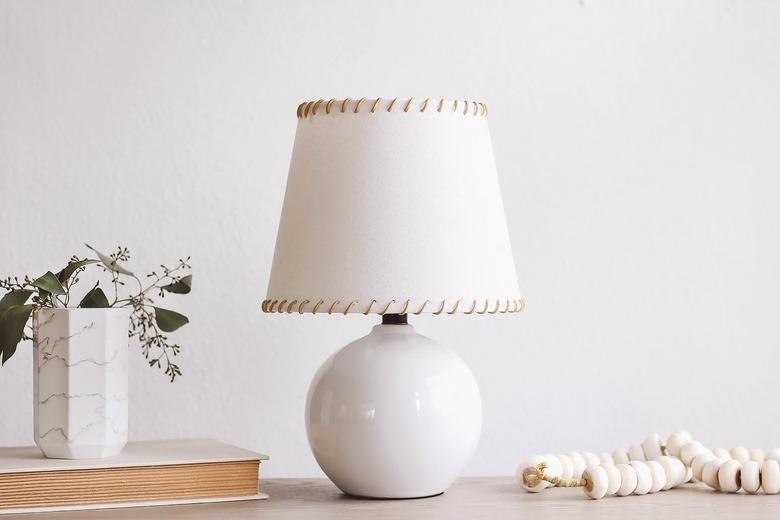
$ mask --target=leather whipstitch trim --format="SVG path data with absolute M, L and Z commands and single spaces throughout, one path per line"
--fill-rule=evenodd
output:
M 373 312 L 380 315 L 387 314 L 394 304 L 403 302 L 401 311 L 396 314 L 421 314 L 427 310 L 435 315 L 448 314 L 454 314 L 460 310 L 465 314 L 476 314 L 517 313 L 525 310 L 525 303 L 523 299 L 508 299 L 504 301 L 499 299 L 471 300 L 471 304 L 465 304 L 459 299 L 449 305 L 445 299 L 434 305 L 430 300 L 426 300 L 420 305 L 413 304 L 411 299 L 401 300 L 392 299 L 381 305 L 375 299 L 361 306 L 358 300 L 343 301 L 339 300 L 326 301 L 321 299 L 315 301 L 307 299 L 302 300 L 272 299 L 265 299 L 261 305 L 261 310 L 266 313 L 289 313 L 297 312 L 301 314 L 308 312 L 334 314 L 340 313 L 346 315 L 356 308 L 364 307 L 363 314 L 367 315 Z
M 396 103 L 400 98 L 393 98 L 384 110 L 391 113 L 396 106 L 404 112 L 414 111 L 425 112 L 430 106 L 430 111 L 443 112 L 447 106 L 451 104 L 451 111 L 468 115 L 485 117 L 489 114 L 487 104 L 480 102 L 464 100 L 446 100 L 442 98 L 437 102 L 427 97 L 418 107 L 413 107 L 414 96 L 404 102 Z M 383 98 L 377 98 L 366 103 L 367 98 L 363 97 L 357 100 L 350 98 L 339 100 L 333 98 L 327 101 L 321 99 L 314 101 L 307 101 L 299 104 L 296 114 L 299 119 L 317 115 L 319 111 L 328 114 L 332 112 L 345 113 L 349 112 L 356 114 L 362 110 L 374 114 Z

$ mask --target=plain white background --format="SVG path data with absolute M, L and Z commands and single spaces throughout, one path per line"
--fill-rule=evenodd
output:
M 481 386 L 484 410 L 483 441 L 466 474 L 510 474 L 523 456 L 542 451 L 581 449 L 603 451 L 684 427 L 709 445 L 779 446 L 780 424 L 776 410 L 780 353 L 780 245 L 778 241 L 780 176 L 780 3 L 765 1 L 528 1 L 524 2 L 42 1 L 0 0 L 0 273 L 37 275 L 57 268 L 86 241 L 107 250 L 120 243 L 132 249 L 131 267 L 143 273 L 187 253 L 193 256 L 196 290 L 174 303 L 192 319 L 178 334 L 184 376 L 173 384 L 131 351 L 131 437 L 137 439 L 210 436 L 271 454 L 265 475 L 319 475 L 305 438 L 302 407 L 310 378 L 329 353 L 369 330 L 376 317 L 294 317 L 261 315 L 296 121 L 295 110 L 301 100 L 350 96 L 440 96 L 486 100 L 515 258 L 528 311 L 518 316 L 421 317 L 413 321 L 420 331 L 454 347 L 471 366 Z M 32 443 L 31 349 L 28 344 L 0 372 L 0 445 Z M 421 224 L 453 233 L 445 218 Z

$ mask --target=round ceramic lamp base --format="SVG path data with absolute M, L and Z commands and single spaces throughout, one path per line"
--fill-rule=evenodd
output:
M 375 326 L 370 334 L 349 344 L 328 359 L 316 374 L 309 390 L 306 409 L 306 422 L 308 438 L 317 462 L 330 479 L 344 492 L 351 495 L 378 498 L 415 498 L 441 494 L 452 484 L 475 451 L 481 431 L 481 404 L 478 386 L 466 363 L 451 350 L 415 332 L 409 324 L 384 324 Z

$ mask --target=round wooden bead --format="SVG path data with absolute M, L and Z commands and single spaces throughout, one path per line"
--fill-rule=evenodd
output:
M 716 458 L 706 463 L 703 468 L 702 473 L 702 482 L 703 482 L 712 488 L 716 490 L 720 489 L 718 476 L 720 468 L 726 461 L 720 458 Z
M 529 485 L 527 477 L 535 472 L 538 465 L 543 462 L 547 464 L 545 471 L 546 475 L 560 477 L 562 471 L 560 460 L 554 457 L 550 458 L 541 455 L 537 455 L 521 463 L 517 468 L 516 477 L 519 483 L 526 491 L 533 492 L 538 492 L 553 485 L 545 480 L 536 480 L 533 485 Z
M 619 496 L 627 496 L 635 491 L 637 484 L 637 477 L 636 472 L 632 466 L 628 464 L 617 464 L 616 467 L 620 474 L 621 482 L 616 494 Z
M 618 448 L 613 451 L 611 455 L 613 460 L 615 464 L 627 464 L 629 461 L 628 455 L 626 451 L 622 449 Z
M 667 481 L 662 489 L 667 490 L 680 484 L 685 476 L 685 467 L 680 460 L 674 457 L 667 456 L 663 456 L 656 459 L 656 460 L 663 468 L 665 472 Z
M 560 478 L 562 474 L 562 462 L 556 455 L 552 454 L 546 454 L 542 457 L 544 457 L 547 463 L 546 473 L 551 476 L 556 476 Z
M 611 496 L 615 495 L 620 487 L 621 483 L 621 476 L 619 471 L 615 465 L 602 465 L 608 477 L 608 488 L 606 492 L 606 496 Z
M 591 452 L 582 452 L 583 457 L 585 461 L 586 468 L 592 466 L 597 466 L 601 464 L 599 457 L 595 454 Z
M 527 472 L 529 473 L 535 470 L 537 464 L 544 461 L 543 457 L 539 456 L 535 456 L 520 463 L 517 468 L 516 473 L 516 478 L 520 486 L 528 492 L 538 492 L 549 486 L 548 482 L 541 480 L 535 480 L 532 486 L 527 481 Z
M 702 479 L 702 471 L 705 464 L 710 461 L 716 459 L 715 455 L 711 452 L 703 452 L 696 455 L 693 459 L 691 463 L 691 468 L 693 475 L 694 479 L 701 481 Z
M 687 481 L 687 468 L 680 459 L 674 457 L 670 457 L 671 463 L 675 469 L 676 473 L 678 477 L 673 486 L 675 487 L 680 485 Z
M 615 463 L 612 457 L 609 453 L 600 453 L 599 456 L 600 464 L 603 466 L 612 465 L 616 464 Z
M 645 456 L 645 460 L 649 461 L 653 460 L 658 457 L 663 455 L 661 447 L 660 436 L 657 434 L 653 434 L 645 439 L 642 444 L 643 451 Z
M 765 459 L 769 460 L 773 460 L 780 461 L 780 448 L 776 448 L 769 450 L 766 455 Z
M 728 492 L 737 492 L 741 487 L 741 473 L 742 463 L 738 460 L 729 460 L 720 466 L 718 473 L 718 482 L 721 491 Z
M 637 460 L 642 461 L 646 460 L 641 444 L 635 444 L 630 447 L 628 451 L 628 456 L 630 461 Z
M 568 480 L 573 479 L 573 463 L 570 457 L 565 454 L 560 453 L 555 455 L 561 463 L 562 469 L 561 475 L 561 479 Z
M 687 443 L 681 447 L 679 457 L 686 466 L 690 466 L 691 463 L 694 457 L 700 453 L 710 451 L 705 447 L 698 441 L 692 441 Z
M 581 478 L 582 473 L 586 466 L 585 460 L 583 456 L 578 452 L 571 452 L 567 453 L 573 464 L 573 477 L 571 478 L 577 479 Z
M 536 456 L 522 462 L 517 466 L 516 477 L 518 484 L 524 489 L 529 492 L 538 492 L 548 487 L 549 483 L 542 480 L 535 480 L 532 486 L 528 484 L 526 472 L 533 472 L 538 463 L 542 462 L 543 458 L 540 456 Z
M 724 448 L 716 448 L 712 450 L 714 455 L 718 458 L 724 460 L 728 460 L 732 458 L 730 452 Z
M 652 478 L 653 483 L 648 493 L 655 493 L 661 490 L 665 485 L 667 481 L 666 477 L 666 473 L 662 465 L 658 461 L 653 460 L 646 463 L 650 471 Z
M 744 446 L 739 446 L 730 449 L 729 451 L 731 458 L 736 460 L 743 464 L 751 459 L 750 458 L 749 451 Z
M 643 495 L 648 493 L 652 487 L 653 484 L 652 475 L 645 461 L 631 461 L 630 465 L 634 468 L 637 479 L 637 483 L 633 494 L 638 495 Z
M 761 485 L 760 469 L 762 465 L 757 462 L 751 460 L 744 464 L 741 471 L 741 487 L 748 493 L 754 494 L 760 489 Z
M 609 485 L 609 478 L 605 468 L 599 465 L 588 466 L 583 473 L 584 487 L 586 495 L 592 499 L 600 499 L 604 497 L 607 492 Z
M 763 463 L 766 457 L 764 450 L 760 449 L 750 449 L 749 452 L 750 461 L 756 461 L 759 465 Z
M 687 443 L 693 440 L 691 435 L 686 431 L 679 431 L 670 435 L 666 442 L 666 446 L 667 454 L 675 457 L 679 457 L 679 452 L 682 446 Z
M 772 495 L 780 492 L 780 463 L 773 459 L 771 459 L 764 462 L 761 467 L 761 486 L 765 494 L 768 494 Z

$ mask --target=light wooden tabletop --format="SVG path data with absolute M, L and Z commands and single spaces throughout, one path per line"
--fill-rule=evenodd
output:
M 142 518 L 203 520 L 230 519 L 296 520 L 359 519 L 381 520 L 388 519 L 434 519 L 439 520 L 462 519 L 466 520 L 516 518 L 539 520 L 550 518 L 578 519 L 583 518 L 606 519 L 682 518 L 689 519 L 737 519 L 780 518 L 780 495 L 773 496 L 715 493 L 699 483 L 652 495 L 609 498 L 597 501 L 587 500 L 581 489 L 554 489 L 535 494 L 525 493 L 518 488 L 513 477 L 462 478 L 446 494 L 426 499 L 400 500 L 369 500 L 346 497 L 325 479 L 273 479 L 262 481 L 260 489 L 270 495 L 269 500 L 213 504 L 190 505 L 0 516 L 1 520 L 22 519 L 46 520 L 135 519 Z

